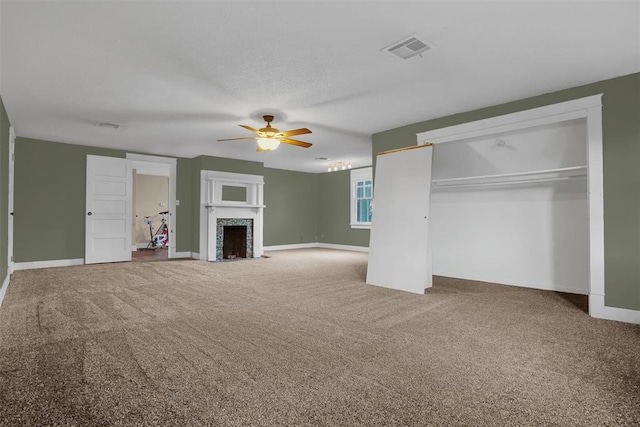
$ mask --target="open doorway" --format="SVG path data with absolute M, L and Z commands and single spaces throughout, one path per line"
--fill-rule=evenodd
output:
M 127 159 L 131 160 L 134 178 L 132 194 L 133 202 L 132 212 L 132 260 L 151 259 L 168 259 L 176 257 L 176 207 L 179 203 L 176 199 L 176 182 L 177 160 L 173 158 L 127 153 Z
M 163 260 L 168 259 L 170 240 L 168 219 L 169 211 L 169 176 L 151 175 L 139 173 L 134 168 L 133 173 L 133 199 L 132 250 L 132 261 Z

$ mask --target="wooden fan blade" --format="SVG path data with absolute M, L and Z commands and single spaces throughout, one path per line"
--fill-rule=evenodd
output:
M 280 142 L 283 143 L 302 147 L 307 148 L 311 147 L 312 145 L 311 143 L 295 140 L 287 138 L 279 138 Z
M 253 137 L 241 137 L 237 138 L 233 138 L 223 139 L 219 139 L 216 141 L 226 141 L 243 140 L 254 140 L 257 138 Z
M 259 132 L 258 130 L 247 125 L 244 125 L 240 124 L 239 126 L 252 132 L 257 134 Z
M 305 128 L 301 128 L 299 129 L 291 130 L 283 132 L 282 131 L 282 136 L 285 137 L 307 134 L 312 133 L 310 129 Z

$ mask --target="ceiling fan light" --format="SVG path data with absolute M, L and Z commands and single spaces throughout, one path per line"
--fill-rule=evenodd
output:
M 258 144 L 263 150 L 272 151 L 270 150 L 275 150 L 280 145 L 280 141 L 274 138 L 260 138 L 256 140 Z

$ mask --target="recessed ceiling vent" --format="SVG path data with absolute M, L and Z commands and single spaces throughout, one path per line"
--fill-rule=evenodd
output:
M 113 129 L 116 129 L 120 127 L 120 124 L 113 123 L 107 122 L 98 122 L 96 125 L 96 126 L 101 127 Z
M 405 60 L 430 50 L 432 46 L 425 42 L 420 40 L 415 36 L 411 35 L 382 49 L 382 51 L 393 55 Z

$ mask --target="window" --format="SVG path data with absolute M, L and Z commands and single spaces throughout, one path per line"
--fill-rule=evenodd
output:
M 372 213 L 373 186 L 372 175 L 372 167 L 367 168 L 351 170 L 351 218 L 350 223 L 352 228 L 370 228 Z

